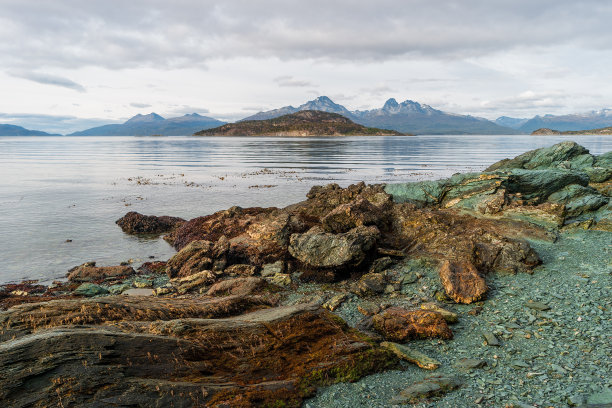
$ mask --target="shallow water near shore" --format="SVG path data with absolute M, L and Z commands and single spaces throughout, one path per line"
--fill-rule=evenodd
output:
M 411 181 L 442 178 L 457 172 L 480 171 L 495 161 L 564 140 L 575 140 L 597 155 L 612 149 L 612 137 L 606 136 L 417 136 L 413 137 L 321 137 L 295 138 L 101 137 L 0 137 L 0 283 L 25 279 L 40 279 L 43 283 L 63 277 L 69 268 L 87 261 L 97 261 L 99 265 L 111 265 L 132 259 L 136 265 L 152 256 L 165 260 L 175 251 L 160 238 L 143 239 L 123 234 L 114 222 L 128 211 L 136 211 L 146 214 L 179 216 L 188 219 L 233 206 L 284 206 L 304 199 L 311 186 L 335 182 L 343 186 L 360 181 L 375 183 Z

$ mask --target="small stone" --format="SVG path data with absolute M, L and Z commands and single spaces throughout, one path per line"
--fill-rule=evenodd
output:
M 161 296 L 169 294 L 174 292 L 176 290 L 172 287 L 159 287 L 154 290 L 154 294 L 157 296 Z
M 530 366 L 525 362 L 520 360 L 516 360 L 511 363 L 511 365 L 512 367 L 517 368 L 527 368 Z
M 481 368 L 485 367 L 488 363 L 484 360 L 471 358 L 461 358 L 455 362 L 454 366 L 459 369 L 469 371 L 477 368 Z
M 349 296 L 345 293 L 341 293 L 333 297 L 329 300 L 323 304 L 323 307 L 331 311 L 333 311 L 337 309 L 348 297 Z
M 501 346 L 500 342 L 494 334 L 490 332 L 485 332 L 484 331 L 483 336 L 488 346 L 494 346 L 498 347 Z
M 153 281 L 148 279 L 137 279 L 133 281 L 133 286 L 136 288 L 141 288 L 139 289 L 147 288 L 151 288 L 153 285 Z
M 418 367 L 429 370 L 434 370 L 440 367 L 441 363 L 434 359 L 416 350 L 400 344 L 391 342 L 382 342 L 380 345 L 385 348 L 389 349 L 401 359 L 412 363 L 417 365 Z
M 531 309 L 532 309 L 540 311 L 550 310 L 550 307 L 544 303 L 535 301 L 530 301 L 526 303 L 525 302 L 525 306 Z
M 482 312 L 483 308 L 482 306 L 477 306 L 468 311 L 469 316 L 470 315 L 475 316 L 479 315 Z

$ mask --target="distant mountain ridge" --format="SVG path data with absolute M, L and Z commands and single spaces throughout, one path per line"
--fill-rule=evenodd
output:
M 592 129 L 587 130 L 571 131 L 560 131 L 547 128 L 541 128 L 534 131 L 531 135 L 545 135 L 543 136 L 552 135 L 612 135 L 612 127 L 608 127 L 604 128 Z
M 0 136 L 59 136 L 56 134 L 51 134 L 46 132 L 27 129 L 23 127 L 14 125 L 6 124 L 0 124 Z
M 592 111 L 579 114 L 557 115 L 546 115 L 542 116 L 538 115 L 530 119 L 522 119 L 503 117 L 497 118 L 496 123 L 511 127 L 525 133 L 530 133 L 542 128 L 553 129 L 560 131 L 580 131 L 592 129 L 603 128 L 612 126 L 612 109 L 602 109 L 597 111 Z
M 153 135 L 178 136 L 191 135 L 200 130 L 212 128 L 225 124 L 226 122 L 194 113 L 178 117 L 166 119 L 155 113 L 151 113 L 147 115 L 139 114 L 131 118 L 122 124 L 112 124 L 100 126 L 70 134 L 70 136 L 130 136 Z
M 219 127 L 205 130 L 195 133 L 196 136 L 348 136 L 398 136 L 403 134 L 393 130 L 388 130 L 366 127 L 355 123 L 344 115 L 316 110 L 302 110 L 297 112 L 269 119 L 242 121 L 223 125 Z
M 381 128 L 394 130 L 404 133 L 427 134 L 517 134 L 516 130 L 496 124 L 486 119 L 465 115 L 450 114 L 433 108 L 428 105 L 409 100 L 399 103 L 393 98 L 386 101 L 382 108 L 360 111 L 350 111 L 343 106 L 335 103 L 327 96 L 321 96 L 313 100 L 305 103 L 297 107 L 289 106 L 259 113 L 243 119 L 241 121 L 270 119 L 304 110 L 315 110 L 339 114 L 349 118 L 356 123 L 369 127 Z

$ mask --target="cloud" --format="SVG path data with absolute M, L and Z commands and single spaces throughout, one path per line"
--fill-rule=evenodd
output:
M 188 105 L 169 105 L 170 109 L 167 114 L 168 116 L 177 115 L 182 115 L 196 113 L 204 115 L 209 113 L 209 109 L 205 108 L 192 106 Z
M 479 56 L 522 47 L 550 47 L 568 44 L 609 51 L 612 46 L 612 32 L 607 24 L 612 16 L 612 3 L 598 0 L 571 1 L 567 0 L 466 0 L 459 2 L 451 0 L 380 0 L 376 2 L 349 2 L 345 0 L 312 0 L 308 2 L 268 0 L 227 0 L 223 2 L 192 0 L 165 1 L 149 0 L 86 2 L 75 0 L 57 0 L 37 3 L 34 11 L 31 2 L 20 0 L 4 0 L 0 8 L 0 51 L 3 56 L 1 65 L 15 67 L 41 66 L 72 68 L 91 65 L 115 69 L 140 66 L 171 67 L 201 66 L 214 59 L 231 59 L 239 57 L 274 58 L 284 60 L 319 59 L 325 61 L 384 61 L 396 58 L 420 57 L 446 59 Z
M 481 109 L 485 111 L 502 111 L 510 109 L 514 111 L 530 111 L 546 109 L 558 109 L 566 107 L 563 101 L 571 97 L 561 91 L 555 92 L 549 92 L 543 93 L 529 90 L 512 97 L 488 101 L 481 102 Z
M 296 79 L 291 76 L 280 76 L 274 79 L 274 81 L 281 87 L 311 87 L 315 86 L 310 81 L 300 80 Z
M 42 84 L 49 85 L 57 86 L 70 89 L 75 90 L 79 92 L 86 92 L 86 89 L 81 85 L 69 79 L 59 76 L 36 72 L 28 71 L 20 72 L 12 71 L 8 71 L 9 75 Z
M 136 108 L 142 109 L 151 107 L 152 105 L 144 103 L 130 103 L 130 106 Z

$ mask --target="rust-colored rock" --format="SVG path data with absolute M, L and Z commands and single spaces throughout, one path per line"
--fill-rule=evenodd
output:
M 168 216 L 151 216 L 143 215 L 137 212 L 129 212 L 115 222 L 119 225 L 124 232 L 130 234 L 159 234 L 168 232 L 185 222 L 185 220 L 181 218 Z
M 470 262 L 464 261 L 452 262 L 448 260 L 444 262 L 439 271 L 439 277 L 447 295 L 456 302 L 468 304 L 477 301 L 481 300 L 487 295 L 488 287 L 483 277 Z
M 422 310 L 408 310 L 397 307 L 392 307 L 374 316 L 372 321 L 374 329 L 386 339 L 391 341 L 402 342 L 412 339 L 427 338 L 434 338 L 451 339 L 453 336 L 452 332 L 443 316 L 437 312 Z
M 135 274 L 135 270 L 129 266 L 117 266 L 99 267 L 95 266 L 95 262 L 89 262 L 71 269 L 67 275 L 68 280 L 75 282 L 89 282 L 103 280 L 107 278 L 126 277 L 130 275 Z

